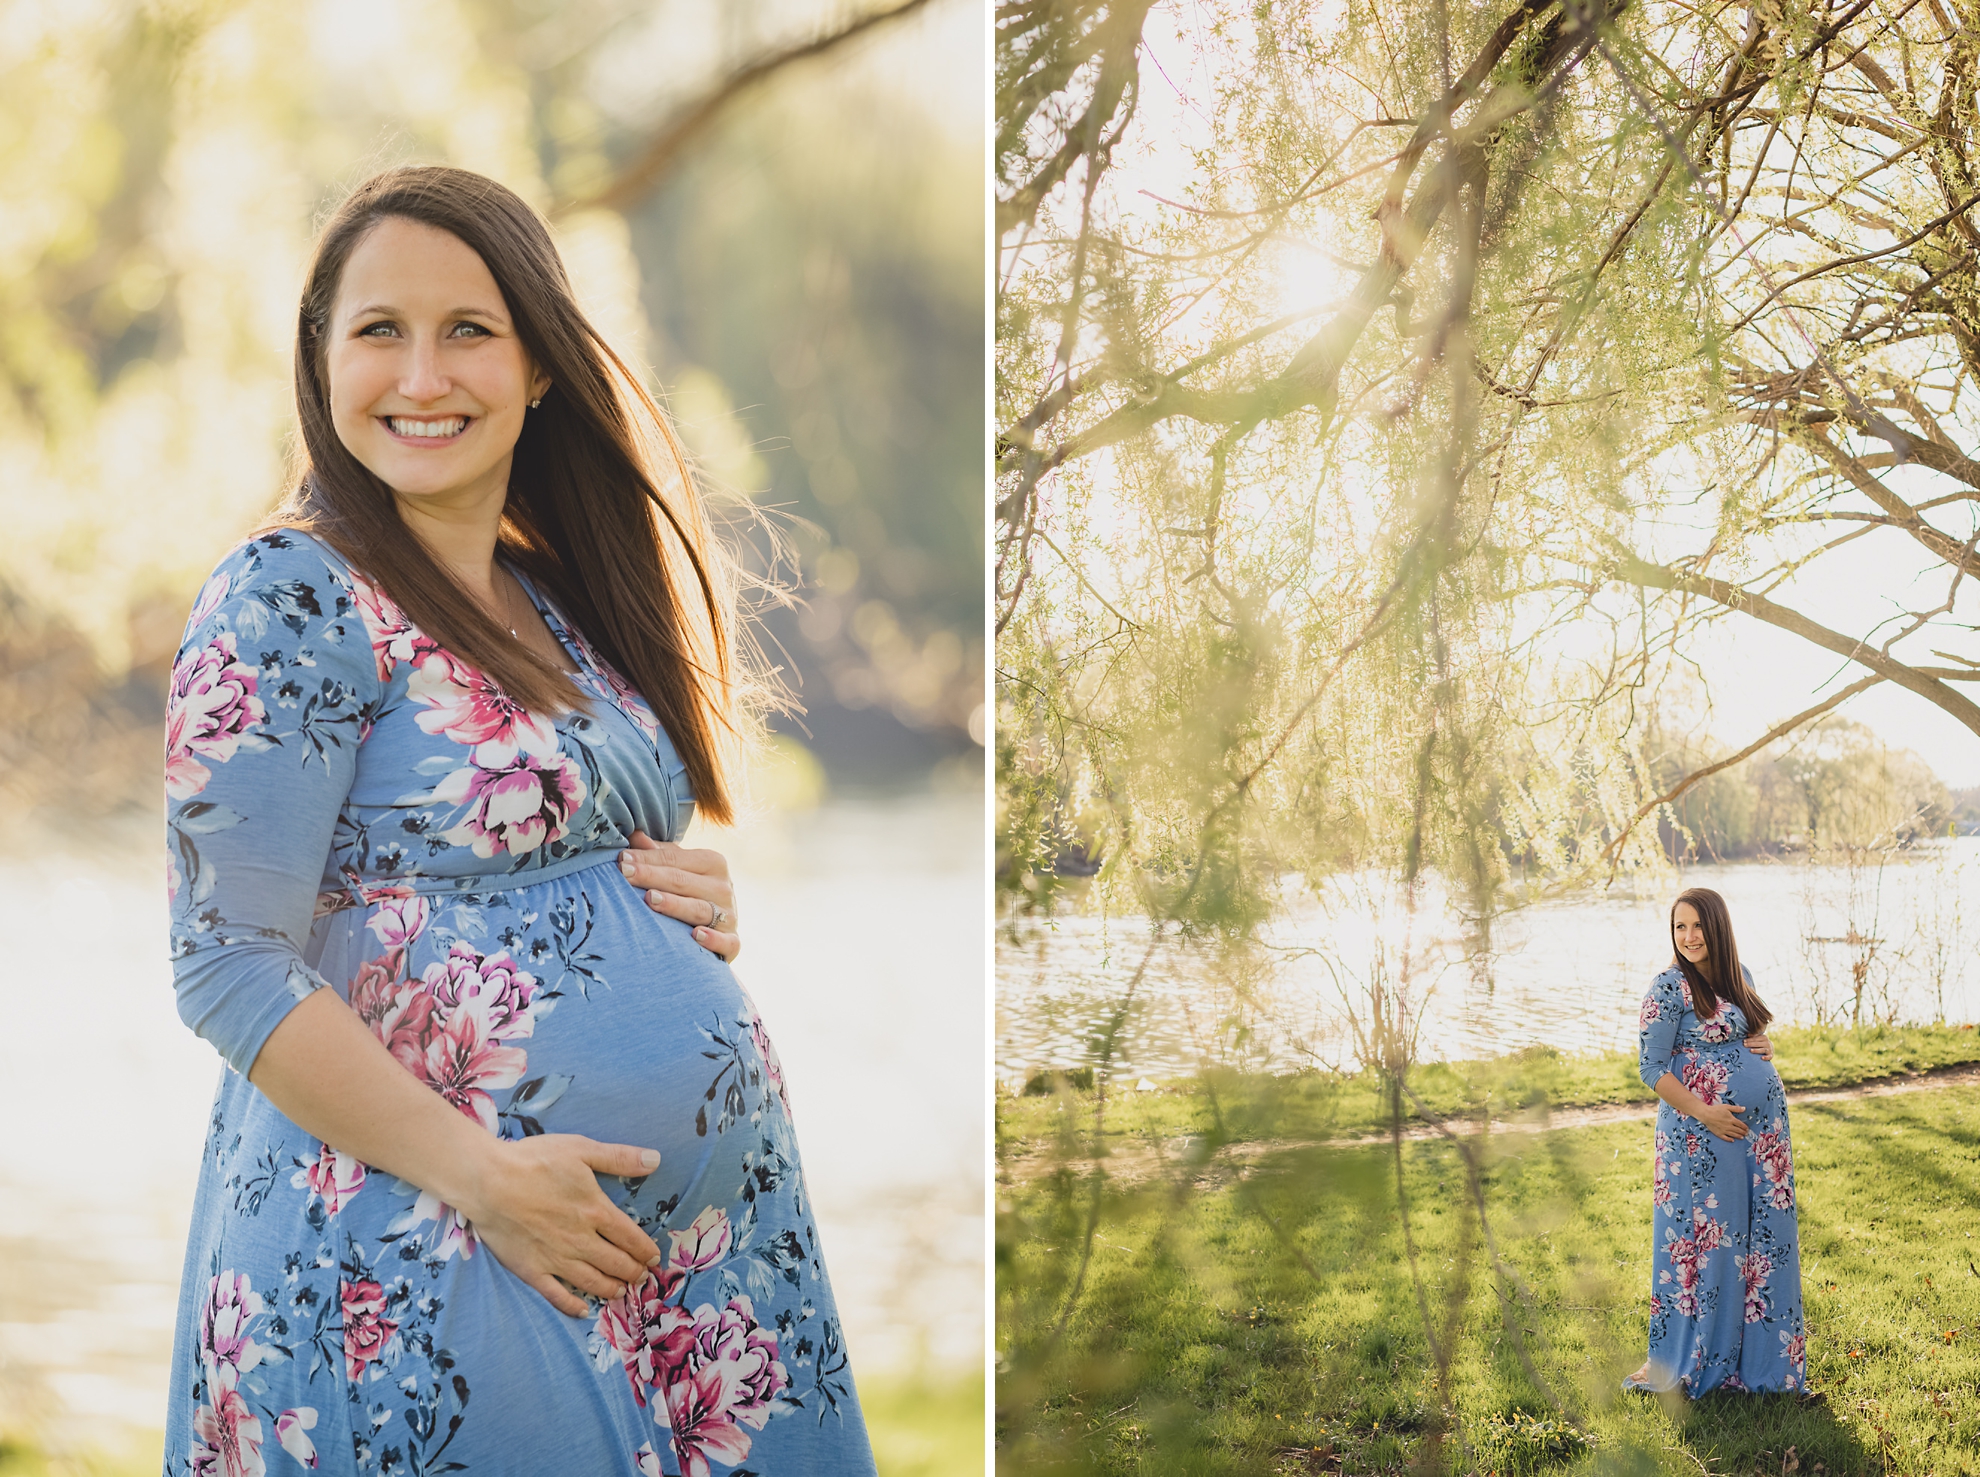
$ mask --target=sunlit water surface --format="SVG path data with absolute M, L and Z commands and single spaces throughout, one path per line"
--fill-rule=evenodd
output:
M 1980 1020 L 1980 837 L 1937 841 L 1877 864 L 1736 863 L 1693 867 L 1674 877 L 1531 904 L 1496 917 L 1485 946 L 1433 884 L 1410 906 L 1395 887 L 1368 875 L 1343 878 L 1321 895 L 1294 892 L 1257 947 L 1236 952 L 1171 936 L 1151 944 L 1147 920 L 1065 915 L 1049 922 L 1006 917 L 996 945 L 997 1073 L 1013 1085 L 1042 1069 L 1086 1066 L 1119 1013 L 1113 1070 L 1130 1081 L 1184 1074 L 1211 1062 L 1275 1070 L 1355 1064 L 1355 1020 L 1367 1024 L 1373 983 L 1404 1002 L 1422 1060 L 1477 1059 L 1543 1043 L 1572 1053 L 1635 1047 L 1638 1006 L 1650 979 L 1669 962 L 1667 911 L 1680 886 L 1711 886 L 1729 901 L 1741 954 L 1771 1011 L 1788 1023 L 1851 1018 L 1859 1009 L 1863 1020 Z
M 835 804 L 701 839 L 729 850 L 737 879 L 746 950 L 737 968 L 765 1017 L 784 1064 L 810 1187 L 856 1370 L 897 1372 L 927 1362 L 958 1369 L 981 1361 L 984 1280 L 983 811 L 979 796 L 928 796 Z M 178 1280 L 203 1133 L 220 1062 L 176 1017 L 165 954 L 163 870 L 147 837 L 97 856 L 15 854 L 0 864 L 0 922 L 11 954 L 0 997 L 0 1425 L 29 1424 L 58 1446 L 120 1428 L 162 1427 Z

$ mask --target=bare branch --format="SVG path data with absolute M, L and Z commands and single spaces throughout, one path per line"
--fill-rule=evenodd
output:
M 1675 801 L 1696 785 L 1712 775 L 1735 766 L 1776 741 L 1829 712 L 1851 697 L 1886 680 L 1885 676 L 1873 674 L 1841 690 L 1824 701 L 1784 721 L 1735 754 L 1692 772 L 1671 789 L 1642 805 L 1624 825 L 1603 853 L 1603 860 L 1612 860 L 1638 824 L 1660 808 Z
M 792 65 L 827 54 L 863 34 L 922 9 L 930 0 L 898 0 L 888 8 L 871 12 L 819 36 L 763 54 L 722 77 L 699 96 L 677 108 L 614 179 L 595 192 L 557 202 L 550 211 L 554 218 L 594 207 L 624 212 L 648 195 L 673 167 L 686 146 L 705 130 L 732 102 Z
M 1861 665 L 1935 704 L 1980 736 L 1980 705 L 1918 670 L 1886 656 L 1864 642 L 1829 629 L 1803 615 L 1725 581 L 1703 575 L 1676 570 L 1625 553 L 1611 571 L 1618 580 L 1638 586 L 1699 595 L 1727 609 L 1745 614 L 1787 631 Z

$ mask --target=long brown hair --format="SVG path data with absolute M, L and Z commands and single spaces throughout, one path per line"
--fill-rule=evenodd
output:
M 1698 914 L 1708 951 L 1703 970 L 1674 949 L 1677 964 L 1690 984 L 1694 1011 L 1703 1020 L 1716 1015 L 1720 998 L 1730 999 L 1745 1015 L 1750 1032 L 1761 1033 L 1773 1018 L 1747 980 L 1740 962 L 1728 908 L 1722 896 L 1711 889 L 1693 888 L 1683 891 L 1672 904 L 1670 925 L 1674 942 L 1675 908 L 1688 903 Z
M 374 175 L 343 200 L 320 234 L 299 307 L 294 374 L 300 437 L 298 473 L 272 524 L 314 533 L 385 590 L 426 635 L 483 671 L 531 710 L 554 712 L 585 706 L 585 698 L 559 668 L 517 642 L 462 588 L 403 521 L 393 492 L 344 446 L 333 425 L 326 363 L 327 325 L 344 266 L 355 247 L 382 221 L 396 217 L 446 231 L 477 252 L 494 278 L 529 358 L 553 386 L 528 416 L 515 446 L 499 550 L 554 598 L 602 656 L 644 695 L 684 762 L 700 814 L 727 823 L 734 812 L 723 737 L 735 738 L 734 569 L 709 531 L 689 462 L 664 413 L 582 313 L 544 220 L 511 190 L 484 176 L 451 167 L 403 167 Z

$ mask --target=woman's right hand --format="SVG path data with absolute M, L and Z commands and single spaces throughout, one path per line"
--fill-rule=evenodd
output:
M 659 1163 L 659 1153 L 626 1145 L 601 1143 L 579 1135 L 547 1134 L 516 1140 L 494 1140 L 459 1210 L 498 1261 L 563 1313 L 579 1318 L 589 1311 L 579 1292 L 606 1299 L 616 1298 L 661 1260 L 660 1249 L 648 1235 L 601 1191 L 593 1172 L 635 1178 L 652 1173 Z
M 1745 1113 L 1746 1108 L 1739 1105 L 1719 1103 L 1701 1106 L 1694 1115 L 1709 1131 L 1722 1140 L 1736 1141 L 1745 1137 L 1749 1129 L 1736 1115 Z

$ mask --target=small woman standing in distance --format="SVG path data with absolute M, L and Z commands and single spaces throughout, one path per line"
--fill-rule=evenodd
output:
M 676 844 L 695 806 L 719 821 L 732 813 L 721 733 L 737 726 L 727 573 L 664 417 L 582 316 L 544 223 L 492 180 L 452 168 L 390 170 L 359 187 L 326 224 L 303 290 L 294 369 L 304 468 L 273 523 L 223 558 L 197 600 L 173 672 L 166 773 L 174 975 L 181 1016 L 226 1058 L 200 1173 L 178 1317 L 165 1460 L 170 1474 L 235 1477 L 309 1468 L 338 1473 L 863 1474 L 874 1470 L 802 1176 L 775 1052 L 727 963 L 738 947 L 726 863 Z
M 1785 1094 L 1764 1032 L 1771 1018 L 1740 961 L 1726 904 L 1716 891 L 1696 887 L 1680 894 L 1670 914 L 1675 963 L 1653 980 L 1640 1012 L 1640 1076 L 1662 1100 L 1657 1119 L 1648 1361 L 1623 1388 L 1660 1392 L 1679 1388 L 1693 1398 L 1716 1388 L 1761 1392 L 1805 1389 L 1805 1348 L 1793 1166 Z

